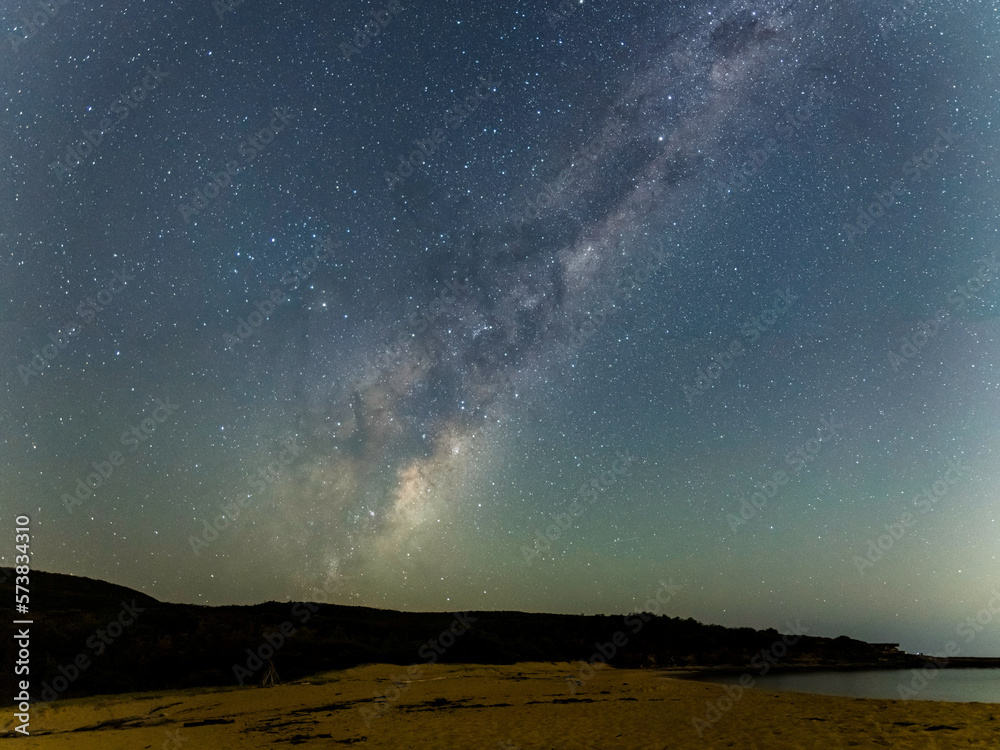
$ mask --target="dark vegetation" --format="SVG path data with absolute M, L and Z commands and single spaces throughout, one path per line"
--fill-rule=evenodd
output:
M 211 607 L 164 603 L 130 589 L 87 578 L 33 571 L 31 575 L 31 689 L 33 699 L 51 700 L 53 694 L 41 695 L 43 683 L 57 687 L 59 699 L 94 694 L 238 684 L 234 666 L 243 667 L 245 684 L 254 686 L 267 670 L 267 633 L 275 644 L 283 626 L 288 635 L 270 657 L 282 681 L 290 681 L 321 672 L 374 663 L 405 665 L 428 663 L 431 659 L 443 663 L 509 664 L 526 661 L 592 661 L 599 643 L 609 655 L 616 632 L 620 644 L 608 661 L 615 667 L 712 667 L 751 668 L 751 662 L 783 639 L 776 630 L 733 629 L 665 616 L 593 616 L 503 612 L 468 612 L 471 625 L 465 632 L 436 643 L 457 622 L 453 613 L 410 613 L 340 605 L 267 602 L 259 605 Z M 780 666 L 846 665 L 896 666 L 909 656 L 842 636 L 836 639 L 804 636 L 777 660 Z M 3 668 L 0 686 L 7 702 L 14 696 L 14 641 L 9 633 L 2 639 Z M 14 619 L 11 569 L 0 568 L 0 616 L 7 625 Z M 132 602 L 142 612 L 113 639 L 119 614 Z M 70 681 L 75 664 L 87 663 Z

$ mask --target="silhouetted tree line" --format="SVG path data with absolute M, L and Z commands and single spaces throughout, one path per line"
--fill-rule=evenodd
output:
M 31 683 L 34 697 L 45 683 L 62 698 L 96 694 L 236 684 L 234 665 L 255 672 L 253 656 L 271 658 L 284 682 L 323 672 L 372 663 L 406 665 L 434 660 L 443 663 L 509 664 L 528 661 L 567 662 L 605 660 L 617 667 L 716 667 L 749 668 L 753 658 L 782 639 L 776 630 L 735 629 L 667 616 L 595 616 L 510 612 L 470 612 L 470 628 L 455 637 L 443 636 L 456 621 L 453 613 L 409 613 L 352 606 L 270 602 L 258 605 L 211 607 L 165 603 L 123 587 L 91 579 L 36 571 L 32 573 Z M 779 660 L 782 665 L 885 664 L 907 656 L 886 654 L 886 649 L 842 636 L 836 639 L 804 636 Z M 0 653 L 7 652 L 0 682 L 7 702 L 14 693 L 12 637 L 7 636 Z M 0 618 L 7 624 L 13 620 L 12 576 L 0 586 Z M 136 613 L 127 626 L 109 628 L 109 623 L 120 622 L 124 603 Z

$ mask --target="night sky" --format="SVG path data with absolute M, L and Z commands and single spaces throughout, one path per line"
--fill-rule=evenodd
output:
M 791 621 L 812 635 L 845 635 L 938 654 L 954 638 L 965 655 L 1000 655 L 1000 619 L 960 640 L 955 628 L 984 608 L 1000 586 L 1000 181 L 999 26 L 996 4 L 929 0 L 702 2 L 260 2 L 24 2 L 4 3 L 0 47 L 0 354 L 4 363 L 0 420 L 4 564 L 12 563 L 14 515 L 31 515 L 33 568 L 107 579 L 170 601 L 221 604 L 302 598 L 407 610 L 511 609 L 571 613 L 625 613 L 643 608 L 665 583 L 676 588 L 663 612 L 725 625 L 784 628 Z

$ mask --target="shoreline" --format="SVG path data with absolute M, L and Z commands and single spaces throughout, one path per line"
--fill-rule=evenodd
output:
M 273 748 L 288 744 L 316 748 L 355 743 L 367 748 L 478 748 L 493 750 L 550 750 L 554 748 L 639 748 L 652 750 L 727 747 L 780 749 L 870 747 L 873 741 L 896 748 L 960 747 L 1000 748 L 1000 705 L 919 700 L 862 699 L 741 687 L 682 678 L 681 669 L 617 669 L 598 664 L 588 678 L 580 680 L 576 663 L 521 663 L 513 665 L 427 665 L 420 681 L 405 682 L 399 665 L 375 664 L 329 673 L 270 688 L 194 689 L 68 699 L 32 713 L 31 748 L 84 750 L 132 750 L 137 747 L 170 747 L 169 738 L 185 747 Z M 12 738 L 8 724 L 0 738 Z
M 932 663 L 937 669 L 1000 669 L 1000 658 L 984 657 L 957 657 L 913 656 L 911 660 L 880 663 L 862 662 L 849 662 L 841 664 L 768 664 L 767 674 L 787 674 L 833 672 L 874 671 L 899 671 L 922 668 Z M 712 676 L 739 675 L 759 672 L 759 668 L 748 665 L 741 666 L 731 665 L 706 666 L 662 667 L 654 668 L 669 674 L 703 675 Z

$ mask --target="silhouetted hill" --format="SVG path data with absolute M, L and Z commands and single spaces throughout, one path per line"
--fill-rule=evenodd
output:
M 898 666 L 913 659 L 882 643 L 873 645 L 848 638 L 785 637 L 774 630 L 732 629 L 685 619 L 650 615 L 584 616 L 513 612 L 472 612 L 459 617 L 451 613 L 410 613 L 341 605 L 268 602 L 260 605 L 212 607 L 165 603 L 118 585 L 81 577 L 31 571 L 31 674 L 33 698 L 48 700 L 90 694 L 220 685 L 255 684 L 264 673 L 269 655 L 282 679 L 288 681 L 319 672 L 378 662 L 402 665 L 430 662 L 508 664 L 523 661 L 590 661 L 602 651 L 608 662 L 619 667 L 703 667 L 758 668 L 770 661 L 786 666 Z M 8 624 L 14 619 L 11 569 L 0 568 L 0 617 Z M 7 701 L 13 694 L 13 637 L 4 637 L 4 662 L 0 684 Z M 40 693 L 45 684 L 53 691 Z

